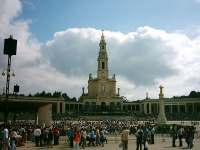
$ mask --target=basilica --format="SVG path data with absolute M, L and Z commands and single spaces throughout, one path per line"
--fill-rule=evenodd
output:
M 88 85 L 88 93 L 84 93 L 84 87 L 83 89 L 83 93 L 82 95 L 84 107 L 85 110 L 100 111 L 105 111 L 119 109 L 120 111 L 123 103 L 123 99 L 120 96 L 119 91 L 119 87 L 117 93 L 116 90 L 116 78 L 114 73 L 111 78 L 109 77 L 108 56 L 106 48 L 106 44 L 105 37 L 103 34 L 103 30 L 102 33 L 101 39 L 99 45 L 99 51 L 97 61 L 98 61 L 97 76 L 98 77 L 92 77 L 91 73 L 89 76 Z

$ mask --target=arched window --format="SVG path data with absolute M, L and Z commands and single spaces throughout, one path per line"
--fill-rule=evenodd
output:
M 104 49 L 104 46 L 102 46 L 102 49 Z
M 102 69 L 105 69 L 105 62 L 102 62 Z

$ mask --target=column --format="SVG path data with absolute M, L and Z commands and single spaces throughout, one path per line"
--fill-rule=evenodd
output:
M 50 126 L 51 125 L 52 115 L 52 104 L 47 104 L 49 105 L 46 105 L 42 107 L 41 106 L 38 110 L 38 125 L 40 125 L 41 126 L 45 124 L 46 126 Z
M 36 112 L 35 115 L 35 125 L 38 125 L 38 112 Z
M 60 113 L 60 102 L 57 102 L 57 113 Z
M 160 124 L 166 124 L 167 121 L 165 113 L 165 107 L 164 98 L 164 94 L 162 93 L 162 89 L 165 87 L 160 86 L 159 102 L 159 109 L 160 111 L 157 119 L 157 123 Z
M 65 102 L 62 102 L 62 113 L 65 113 Z
M 173 113 L 173 108 L 171 103 L 171 113 Z
M 144 114 L 147 114 L 147 103 L 144 103 Z
M 195 113 L 195 107 L 194 103 L 192 103 L 193 109 L 193 113 Z
M 178 112 L 180 115 L 180 106 L 178 102 Z
M 159 103 L 157 103 L 157 112 L 159 115 Z
M 186 102 L 185 107 L 185 113 L 188 113 L 187 104 Z
M 151 103 L 149 103 L 149 114 L 152 114 Z
M 142 104 L 139 104 L 139 112 L 142 113 Z

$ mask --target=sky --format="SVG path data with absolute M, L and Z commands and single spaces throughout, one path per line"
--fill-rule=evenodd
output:
M 10 92 L 13 91 L 12 87 L 17 83 L 20 87 L 20 93 L 28 95 L 30 93 L 34 94 L 43 91 L 49 92 L 60 91 L 65 92 L 71 97 L 75 97 L 79 98 L 82 93 L 82 86 L 87 89 L 88 79 L 90 72 L 94 78 L 97 73 L 97 61 L 101 31 L 103 28 L 107 45 L 107 49 L 109 60 L 109 75 L 115 74 L 117 81 L 117 88 L 120 88 L 120 95 L 125 96 L 128 100 L 132 101 L 145 98 L 148 91 L 149 98 L 158 98 L 160 84 L 164 86 L 164 95 L 169 98 L 175 96 L 187 95 L 192 91 L 200 91 L 200 10 L 200 0 L 142 0 L 138 1 L 128 0 L 124 1 L 118 0 L 68 0 L 52 1 L 36 0 L 0 0 L 0 50 L 0 70 L 3 71 L 7 66 L 7 56 L 3 55 L 4 40 L 11 35 L 18 40 L 17 55 L 12 57 L 12 61 L 11 68 L 14 69 L 16 76 L 11 78 L 10 87 Z M 6 85 L 6 76 L 0 76 L 0 94 Z

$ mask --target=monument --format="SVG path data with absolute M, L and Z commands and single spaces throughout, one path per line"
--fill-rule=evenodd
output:
M 160 124 L 166 124 L 167 121 L 165 113 L 164 100 L 163 88 L 164 88 L 161 84 L 160 86 L 159 89 L 160 87 L 159 101 L 159 115 L 157 119 L 157 123 Z

